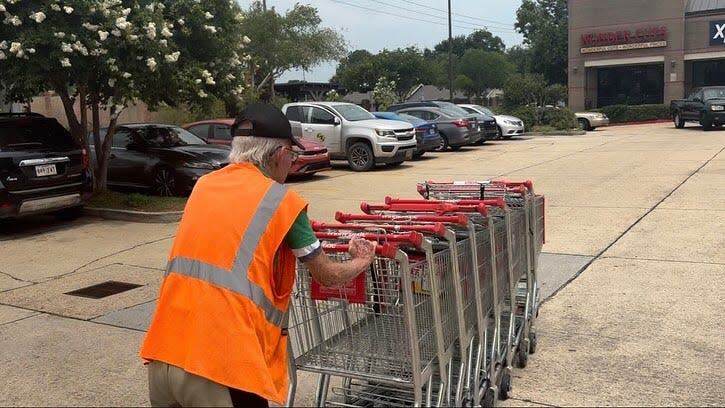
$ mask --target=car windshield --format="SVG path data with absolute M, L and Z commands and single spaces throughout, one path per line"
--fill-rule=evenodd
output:
M 450 102 L 442 101 L 435 101 L 434 103 L 440 108 L 445 111 L 454 116 L 458 116 L 467 117 L 471 115 L 468 112 L 462 108 Z
M 356 121 L 372 119 L 377 119 L 374 115 L 360 106 L 352 104 L 343 104 L 341 105 L 337 105 L 331 106 L 335 111 L 348 121 Z
M 474 105 L 474 108 L 490 116 L 492 116 L 496 115 L 496 113 L 489 109 L 485 107 L 478 105 Z
M 19 119 L 14 121 L 0 122 L 0 151 L 36 149 L 51 147 L 69 148 L 73 148 L 77 146 L 70 133 L 55 121 L 44 120 Z
M 144 141 L 150 146 L 155 147 L 169 147 L 191 145 L 202 145 L 207 144 L 206 142 L 190 132 L 182 128 L 171 126 L 166 127 L 156 126 L 146 127 L 146 132 L 142 132 Z
M 725 99 L 725 87 L 718 87 L 716 88 L 710 88 L 704 89 L 704 99 L 712 99 L 716 98 L 721 99 Z

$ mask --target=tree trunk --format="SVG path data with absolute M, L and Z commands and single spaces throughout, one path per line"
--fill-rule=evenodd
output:
M 77 116 L 74 110 L 75 98 L 71 98 L 64 84 L 60 86 L 56 86 L 55 90 L 61 99 L 71 133 L 74 138 L 85 148 L 88 149 L 87 136 L 87 127 L 84 127 L 82 121 L 79 121 Z
M 107 172 L 101 169 L 105 161 L 103 151 L 104 151 L 100 136 L 100 109 L 97 97 L 93 96 L 91 104 L 92 118 L 92 130 L 96 160 L 93 169 L 93 173 L 94 187 L 96 191 L 102 191 L 106 190 Z
M 108 167 L 111 154 L 112 141 L 116 131 L 118 118 L 123 110 L 123 108 L 115 112 L 115 108 L 111 108 L 110 120 L 102 143 L 100 155 L 98 157 L 96 169 L 98 176 L 96 180 L 96 187 L 101 191 L 107 190 L 107 179 Z M 94 122 L 94 128 L 97 126 Z M 99 130 L 100 128 L 100 124 L 98 124 Z

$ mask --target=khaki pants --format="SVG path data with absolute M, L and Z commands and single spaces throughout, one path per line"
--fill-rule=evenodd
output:
M 149 395 L 151 406 L 158 407 L 233 407 L 229 388 L 187 372 L 178 367 L 154 360 L 148 366 Z

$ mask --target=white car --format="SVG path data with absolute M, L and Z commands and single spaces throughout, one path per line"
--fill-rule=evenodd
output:
M 607 126 L 609 123 L 609 118 L 605 114 L 597 112 L 575 112 L 576 117 L 578 126 L 581 130 L 589 131 L 593 130 L 597 127 L 603 126 Z
M 515 135 L 522 135 L 525 131 L 525 127 L 523 121 L 519 118 L 507 115 L 500 115 L 483 106 L 472 104 L 460 104 L 458 105 L 470 113 L 483 114 L 492 116 L 496 119 L 496 123 L 498 128 L 498 138 L 501 139 L 503 138 L 508 139 Z

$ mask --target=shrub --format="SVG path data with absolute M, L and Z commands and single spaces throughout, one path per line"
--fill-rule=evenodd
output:
M 506 114 L 520 118 L 523 122 L 527 131 L 535 127 L 544 126 L 559 130 L 566 130 L 576 128 L 576 119 L 573 111 L 567 108 L 552 108 L 554 107 L 541 108 L 522 106 L 510 108 L 497 108 L 496 111 L 501 114 Z
M 607 115 L 610 120 L 610 123 L 618 123 L 622 122 L 646 120 L 666 119 L 670 119 L 670 110 L 669 106 L 662 104 L 648 104 L 644 105 L 612 105 L 592 110 L 594 111 L 601 112 Z

